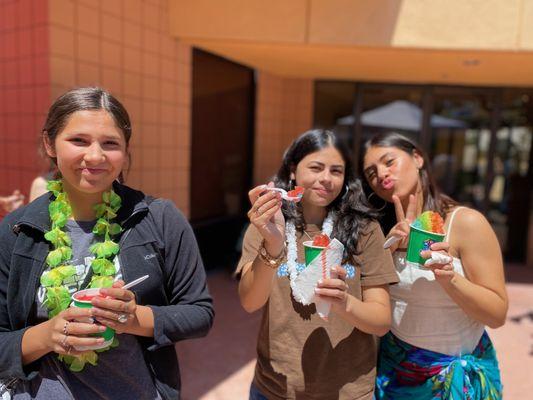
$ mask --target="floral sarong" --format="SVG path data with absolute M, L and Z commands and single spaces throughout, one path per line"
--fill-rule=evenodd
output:
M 502 388 L 499 370 L 495 350 L 486 331 L 471 355 L 451 356 L 416 347 L 402 341 L 389 332 L 381 341 L 376 380 L 375 398 L 379 400 L 391 399 L 398 400 L 406 399 L 415 400 L 498 400 L 502 398 Z

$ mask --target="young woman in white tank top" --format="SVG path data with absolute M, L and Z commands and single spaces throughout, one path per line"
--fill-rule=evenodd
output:
M 502 390 L 498 366 L 494 349 L 484 327 L 496 328 L 504 324 L 508 306 L 500 247 L 493 230 L 483 215 L 472 209 L 458 206 L 456 202 L 439 191 L 432 179 L 427 158 L 419 147 L 409 139 L 397 133 L 386 133 L 375 136 L 366 143 L 363 155 L 363 166 L 365 178 L 373 193 L 395 207 L 397 223 L 387 235 L 401 239 L 391 248 L 400 283 L 390 288 L 393 315 L 391 332 L 383 338 L 381 344 L 375 395 L 377 399 L 432 399 L 436 398 L 471 399 L 501 399 Z M 433 251 L 449 256 L 452 262 L 422 268 L 405 260 L 405 250 L 408 242 L 409 226 L 421 212 L 427 210 L 437 211 L 445 220 L 446 236 L 444 242 L 433 244 L 430 250 L 421 253 L 423 257 L 430 258 Z

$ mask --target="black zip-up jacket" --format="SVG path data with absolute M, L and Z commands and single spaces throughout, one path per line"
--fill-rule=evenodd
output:
M 122 205 L 117 217 L 124 230 L 120 238 L 120 262 L 124 281 L 129 282 L 148 273 L 151 277 L 133 289 L 138 304 L 149 306 L 154 313 L 154 338 L 138 337 L 149 369 L 153 375 L 157 389 L 164 399 L 179 399 L 180 382 L 178 361 L 173 344 L 184 339 L 200 337 L 206 335 L 212 324 L 214 313 L 212 301 L 207 289 L 205 272 L 194 235 L 187 220 L 170 201 L 150 198 L 140 192 L 123 185 L 115 184 L 114 190 L 122 197 Z M 28 205 L 6 216 L 0 225 L 0 380 L 15 378 L 30 380 L 38 374 L 39 360 L 23 367 L 21 356 L 21 342 L 25 330 L 34 324 L 35 310 L 34 302 L 41 275 L 45 267 L 45 259 L 50 249 L 49 244 L 44 238 L 44 233 L 50 229 L 48 208 L 52 195 L 47 193 Z

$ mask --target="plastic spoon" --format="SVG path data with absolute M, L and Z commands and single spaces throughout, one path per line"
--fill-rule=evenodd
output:
M 150 275 L 145 275 L 141 277 L 132 281 L 127 284 L 126 284 L 120 289 L 128 289 L 142 282 L 148 278 L 149 276 Z
M 287 191 L 281 188 L 269 187 L 268 186 L 267 190 L 277 191 L 281 193 L 282 200 L 283 199 L 288 201 L 299 202 L 302 198 L 303 194 L 298 196 L 289 196 Z
M 383 247 L 385 249 L 391 248 L 390 247 L 401 239 L 400 237 L 392 236 L 391 236 L 384 242 Z

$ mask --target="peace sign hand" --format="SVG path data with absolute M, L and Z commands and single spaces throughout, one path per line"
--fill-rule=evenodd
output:
M 392 198 L 395 208 L 397 223 L 390 231 L 386 238 L 386 241 L 384 245 L 385 248 L 389 248 L 392 253 L 399 248 L 406 248 L 408 244 L 408 238 L 410 230 L 410 225 L 416 218 L 416 197 L 412 193 L 409 197 L 409 201 L 406 212 L 404 212 L 400 199 L 397 195 L 393 195 Z

